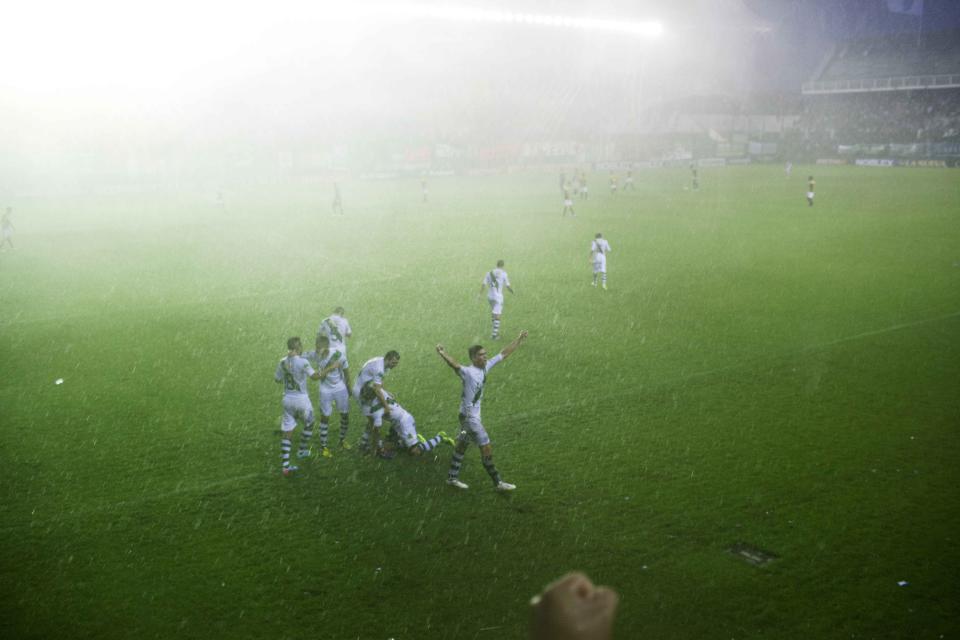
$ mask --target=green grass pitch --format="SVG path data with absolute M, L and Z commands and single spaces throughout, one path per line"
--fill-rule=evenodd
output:
M 952 170 L 797 167 L 789 180 L 778 166 L 702 169 L 700 192 L 686 191 L 686 169 L 639 172 L 636 191 L 609 196 L 603 171 L 592 176 L 590 200 L 576 202 L 577 219 L 562 219 L 556 174 L 430 179 L 430 203 L 421 203 L 419 179 L 343 182 L 345 218 L 331 216 L 331 185 L 303 183 L 227 189 L 222 210 L 213 189 L 33 195 L 14 203 L 17 249 L 0 255 L 0 634 L 5 638 L 113 638 L 496 639 L 525 637 L 527 599 L 550 580 L 575 567 L 621 592 L 617 638 L 940 638 L 958 632 L 960 553 L 960 180 Z M 305 463 L 298 478 L 280 477 L 277 429 L 281 395 L 271 376 L 290 334 L 311 339 L 321 318 L 343 304 L 355 330 L 349 353 L 355 374 L 366 359 L 397 348 L 403 360 L 386 380 L 426 433 L 455 429 L 459 384 L 433 350 L 440 341 L 459 359 L 478 340 L 490 348 L 488 306 L 476 296 L 481 277 L 502 257 L 517 293 L 506 300 L 501 345 L 525 328 L 531 339 L 490 375 L 483 409 L 498 468 L 519 489 L 509 496 L 495 494 L 472 447 L 461 476 L 472 488 L 462 494 L 444 485 L 450 449 L 441 447 L 439 459 L 378 461 L 347 453 Z M 611 242 L 608 292 L 592 288 L 588 249 L 597 230 Z M 755 567 L 727 550 L 741 542 L 777 554 L 771 563 Z M 805 176 L 817 177 L 817 206 L 805 205 Z M 362 421 L 354 408 L 351 439 Z

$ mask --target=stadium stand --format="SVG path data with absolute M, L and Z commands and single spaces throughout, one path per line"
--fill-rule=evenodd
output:
M 829 60 L 818 69 L 817 75 L 803 86 L 804 103 L 800 121 L 801 145 L 807 156 L 835 152 L 840 145 L 900 145 L 922 143 L 951 143 L 960 141 L 960 31 L 923 34 L 904 34 L 876 39 L 863 39 L 841 44 L 830 51 Z

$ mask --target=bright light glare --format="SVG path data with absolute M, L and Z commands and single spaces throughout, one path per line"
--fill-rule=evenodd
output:
M 514 13 L 464 7 L 448 7 L 417 4 L 397 4 L 384 6 L 382 11 L 397 16 L 416 16 L 450 21 L 506 23 L 581 29 L 582 30 L 616 32 L 654 38 L 661 36 L 665 29 L 660 21 L 631 21 L 610 19 L 584 18 L 569 16 Z
M 132 0 L 34 0 L 30 2 L 10 2 L 2 13 L 6 28 L 0 40 L 0 59 L 7 61 L 5 73 L 0 73 L 0 89 L 17 89 L 57 96 L 60 90 L 98 92 L 106 89 L 163 92 L 194 76 L 254 67 L 269 57 L 278 57 L 295 49 L 324 52 L 325 59 L 349 64 L 351 53 L 369 46 L 359 34 L 382 23 L 405 23 L 433 20 L 611 32 L 651 39 L 659 37 L 665 30 L 660 22 L 523 13 L 473 7 L 355 0 L 351 3 L 302 0 L 276 0 L 269 6 L 249 0 L 167 0 L 163 3 L 143 3 Z

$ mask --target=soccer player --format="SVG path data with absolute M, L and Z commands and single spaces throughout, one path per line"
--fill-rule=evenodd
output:
M 316 339 L 316 350 L 303 355 L 320 374 L 319 394 L 321 455 L 326 458 L 333 457 L 328 447 L 329 421 L 335 405 L 340 415 L 339 447 L 343 449 L 351 448 L 345 440 L 349 427 L 349 392 L 344 373 L 349 366 L 345 356 L 340 350 L 331 350 L 329 339 L 326 335 L 319 335 Z
M 603 239 L 602 234 L 598 232 L 591 244 L 590 252 L 591 262 L 593 266 L 593 279 L 592 286 L 597 287 L 598 276 L 600 277 L 602 289 L 607 290 L 606 254 L 611 252 L 611 248 L 607 240 Z
M 487 288 L 487 297 L 491 308 L 492 320 L 492 332 L 491 339 L 495 340 L 499 338 L 499 333 L 503 302 L 504 301 L 503 290 L 505 288 L 514 294 L 506 271 L 503 268 L 504 262 L 502 259 L 497 261 L 496 268 L 488 272 L 484 277 L 482 281 L 479 295 Z
M 0 227 L 2 227 L 2 241 L 0 241 L 0 249 L 5 250 L 7 244 L 9 244 L 10 249 L 14 249 L 12 238 L 13 232 L 15 229 L 11 219 L 13 209 L 8 206 L 4 214 L 0 223 Z
M 319 380 L 321 374 L 313 369 L 309 361 L 301 356 L 302 346 L 300 337 L 292 337 L 287 340 L 288 354 L 278 365 L 275 374 L 275 382 L 284 384 L 284 394 L 282 402 L 284 411 L 281 423 L 281 448 L 282 470 L 284 476 L 290 475 L 299 468 L 289 463 L 292 433 L 296 428 L 298 420 L 304 423 L 304 428 L 302 432 L 298 457 L 309 457 L 309 442 L 314 424 L 314 414 L 307 387 L 307 379 Z
M 441 344 L 437 345 L 436 350 L 441 357 L 458 375 L 462 383 L 462 391 L 459 415 L 460 428 L 446 483 L 458 489 L 467 490 L 469 485 L 459 480 L 459 476 L 465 453 L 471 441 L 476 443 L 480 449 L 483 466 L 492 480 L 497 491 L 505 492 L 516 489 L 515 485 L 503 481 L 493 462 L 491 441 L 481 421 L 481 403 L 487 374 L 493 367 L 510 356 L 527 337 L 527 331 L 521 331 L 518 337 L 498 354 L 488 360 L 486 350 L 480 345 L 473 345 L 467 350 L 472 364 L 464 367 L 449 356 Z
M 565 216 L 569 213 L 572 217 L 576 217 L 573 207 L 573 201 L 569 191 L 566 188 L 564 191 L 564 206 L 562 214 L 562 217 L 567 217 Z
M 634 179 L 632 175 L 632 171 L 628 170 L 626 174 L 625 182 L 624 187 L 624 192 L 628 190 L 634 190 Z
M 341 351 L 345 359 L 347 351 L 346 339 L 352 337 L 352 330 L 348 320 L 345 318 L 345 309 L 341 306 L 337 306 L 334 310 L 332 315 L 321 321 L 317 334 L 318 336 L 324 335 L 328 338 L 331 350 L 337 350 Z M 345 370 L 345 374 L 347 374 L 347 383 L 349 386 L 349 372 Z
M 812 207 L 814 203 L 815 182 L 814 178 L 811 174 L 808 178 L 808 189 L 807 196 L 808 206 Z
M 615 196 L 617 194 L 618 184 L 617 186 L 618 179 L 617 175 L 611 170 L 609 181 L 609 187 L 611 195 Z
M 455 442 L 444 431 L 440 431 L 429 440 L 417 433 L 415 421 L 412 415 L 399 404 L 391 393 L 383 391 L 390 409 L 390 420 L 391 424 L 390 435 L 411 455 L 417 457 L 432 450 L 440 444 L 445 443 L 455 447 Z M 375 400 L 373 408 L 378 408 L 379 400 Z M 385 454 L 389 457 L 389 445 L 385 450 Z
M 428 192 L 427 181 L 424 177 L 423 179 L 421 179 L 422 200 L 423 204 L 428 202 Z
M 332 212 L 335 214 L 344 215 L 344 210 L 343 210 L 341 194 L 339 186 L 337 182 L 333 182 L 334 190 L 334 197 L 332 205 Z
M 785 174 L 786 178 L 790 178 L 792 173 L 792 166 L 793 168 L 792 162 L 788 161 L 785 164 Z
M 691 180 L 691 188 L 694 192 L 699 190 L 699 185 L 698 168 L 695 162 L 690 162 Z
M 361 412 L 367 419 L 367 425 L 361 440 L 360 449 L 365 452 L 369 451 L 371 437 L 374 443 L 374 454 L 382 454 L 383 446 L 381 435 L 381 429 L 383 418 L 391 419 L 391 411 L 382 385 L 385 375 L 399 364 L 400 356 L 396 350 L 390 350 L 382 357 L 376 357 L 369 360 L 364 364 L 353 386 L 353 395 L 360 404 Z
M 588 199 L 588 188 L 587 183 L 586 176 L 585 172 L 581 172 L 580 181 L 580 191 L 579 191 L 581 199 Z

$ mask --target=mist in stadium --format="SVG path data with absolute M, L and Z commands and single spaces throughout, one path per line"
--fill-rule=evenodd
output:
M 9 638 L 551 639 L 952 638 L 960 629 L 960 464 L 960 3 L 947 0 L 538 1 L 187 3 L 41 1 L 0 8 L 0 426 L 0 637 Z

